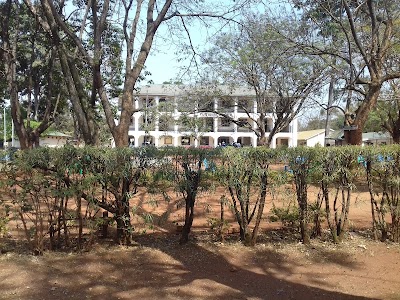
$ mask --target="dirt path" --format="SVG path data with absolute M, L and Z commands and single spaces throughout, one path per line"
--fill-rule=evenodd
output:
M 235 241 L 237 234 L 232 234 L 230 242 L 218 243 L 210 232 L 209 219 L 219 216 L 219 200 L 223 191 L 219 190 L 198 198 L 191 242 L 183 247 L 178 245 L 178 237 L 175 233 L 176 223 L 183 221 L 183 207 L 178 205 L 179 198 L 167 203 L 144 194 L 135 197 L 138 202 L 132 203 L 153 217 L 153 229 L 140 223 L 143 219 L 139 216 L 132 221 L 139 221 L 135 226 L 137 233 L 146 233 L 135 237 L 137 245 L 129 248 L 112 246 L 108 244 L 97 245 L 89 252 L 78 254 L 47 252 L 40 258 L 12 251 L 0 254 L 0 299 L 137 299 L 253 299 L 377 299 L 400 300 L 400 244 L 375 242 L 365 235 L 364 229 L 370 227 L 370 206 L 367 192 L 363 190 L 354 195 L 350 210 L 349 234 L 343 244 L 337 245 L 321 240 L 312 242 L 312 246 L 307 247 L 298 242 L 298 237 L 279 231 L 281 223 L 270 223 L 267 217 L 272 206 L 272 198 L 267 199 L 260 243 L 255 248 L 248 248 Z M 231 214 L 227 211 L 226 216 L 232 220 Z
M 362 236 L 354 235 L 341 245 L 336 245 L 326 242 L 314 242 L 310 248 L 295 242 L 286 243 L 273 241 L 260 244 L 253 248 L 247 248 L 236 242 L 219 243 L 202 240 L 203 236 L 197 236 L 197 240 L 185 246 L 177 246 L 177 236 L 165 235 L 145 235 L 137 237 L 138 245 L 132 247 L 98 246 L 90 252 L 81 254 L 47 253 L 41 257 L 37 257 L 8 253 L 0 255 L 0 299 L 255 299 L 387 299 L 391 300 L 400 299 L 400 245 L 388 244 L 366 240 Z

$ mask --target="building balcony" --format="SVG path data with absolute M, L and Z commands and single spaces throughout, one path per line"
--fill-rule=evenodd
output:
M 232 127 L 228 127 L 220 126 L 217 128 L 217 132 L 233 132 L 234 130 L 234 128 Z
M 237 130 L 239 132 L 252 132 L 252 130 L 248 128 L 239 127 L 238 125 Z

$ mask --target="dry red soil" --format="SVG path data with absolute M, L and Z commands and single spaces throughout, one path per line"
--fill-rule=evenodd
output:
M 110 239 L 94 245 L 89 251 L 81 253 L 45 252 L 43 256 L 33 256 L 14 251 L 8 251 L 0 255 L 0 299 L 255 299 L 400 299 L 400 244 L 375 242 L 368 235 L 370 216 L 368 194 L 360 191 L 353 196 L 350 216 L 349 233 L 343 243 L 336 245 L 331 242 L 327 233 L 325 238 L 313 240 L 311 246 L 300 244 L 298 234 L 290 234 L 281 230 L 279 223 L 271 223 L 265 218 L 259 241 L 256 247 L 245 247 L 241 245 L 236 234 L 230 234 L 225 242 L 220 242 L 210 230 L 207 221 L 212 216 L 218 216 L 221 191 L 200 196 L 196 210 L 195 221 L 190 243 L 181 247 L 178 243 L 179 236 L 175 233 L 176 223 L 183 220 L 183 208 L 177 209 L 177 199 L 166 204 L 162 201 L 148 201 L 152 197 L 143 194 L 138 196 L 140 208 L 154 215 L 155 228 L 151 229 L 144 225 L 136 224 L 137 234 L 134 238 L 135 243 L 132 247 L 115 246 Z M 160 216 L 169 206 L 171 214 L 164 219 Z M 272 200 L 268 199 L 266 210 L 267 216 L 272 206 Z M 0 239 L 0 245 L 5 245 L 6 241 Z

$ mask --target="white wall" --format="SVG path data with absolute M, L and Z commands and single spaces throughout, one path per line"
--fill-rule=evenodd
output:
M 319 144 L 320 146 L 324 146 L 325 142 L 325 133 L 320 133 L 322 134 L 318 134 L 318 135 L 311 138 L 306 141 L 307 146 L 312 147 L 313 147 Z

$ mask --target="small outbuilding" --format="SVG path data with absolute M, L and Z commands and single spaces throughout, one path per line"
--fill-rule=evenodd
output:
M 362 146 L 373 145 L 386 145 L 393 144 L 393 140 L 390 134 L 386 132 L 387 133 L 379 132 L 368 132 L 366 133 L 362 133 Z M 344 138 L 344 132 L 342 128 L 341 130 L 337 130 L 329 134 L 326 138 L 326 144 L 328 144 L 332 146 L 339 146 L 344 145 L 346 144 Z
M 304 146 L 313 147 L 318 145 L 320 146 L 324 146 L 325 144 L 325 129 L 315 129 L 317 130 L 302 131 L 298 132 L 298 136 L 297 138 L 298 142 L 298 146 Z

